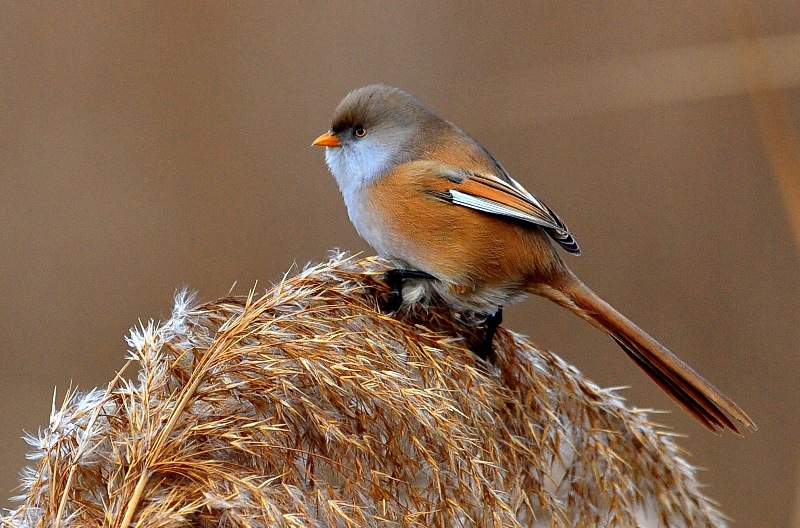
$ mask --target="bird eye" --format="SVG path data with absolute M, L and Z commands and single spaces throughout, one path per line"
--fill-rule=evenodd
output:
M 354 129 L 354 135 L 358 138 L 363 138 L 366 134 L 367 132 L 365 128 L 359 126 Z

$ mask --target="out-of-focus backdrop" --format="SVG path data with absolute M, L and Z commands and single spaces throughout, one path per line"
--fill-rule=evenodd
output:
M 603 335 L 546 301 L 532 300 L 507 310 L 506 325 L 561 355 L 602 385 L 631 385 L 625 393 L 631 404 L 673 411 L 657 418 L 688 438 L 681 439 L 712 495 L 739 526 L 787 526 L 796 521 L 800 416 L 800 254 L 790 212 L 800 199 L 791 186 L 800 110 L 800 4 L 777 0 L 752 4 L 717 1 L 572 3 L 352 2 L 6 4 L 0 17 L 0 470 L 0 495 L 5 506 L 25 462 L 22 433 L 46 426 L 55 386 L 57 403 L 70 385 L 85 388 L 108 384 L 125 359 L 124 335 L 137 321 L 168 316 L 174 290 L 187 286 L 208 299 L 277 281 L 292 264 L 323 260 L 331 247 L 370 252 L 351 227 L 338 191 L 311 140 L 327 129 L 333 109 L 347 91 L 366 83 L 387 82 L 406 88 L 484 143 L 517 179 L 557 211 L 579 237 L 585 255 L 566 260 L 587 283 L 712 380 L 752 415 L 760 430 L 743 438 L 710 435 L 679 410 Z

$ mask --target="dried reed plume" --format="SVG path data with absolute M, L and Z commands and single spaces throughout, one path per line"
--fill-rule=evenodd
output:
M 0 520 L 3 526 L 279 527 L 639 526 L 644 511 L 654 524 L 673 526 L 724 526 L 724 517 L 701 492 L 693 470 L 669 436 L 638 411 L 626 408 L 617 393 L 597 387 L 552 353 L 535 349 L 521 337 L 501 328 L 496 336 L 494 361 L 486 365 L 463 345 L 481 337 L 444 306 L 393 318 L 379 313 L 379 298 L 389 292 L 380 280 L 385 264 L 377 259 L 354 260 L 335 253 L 329 262 L 306 269 L 259 296 L 232 297 L 193 307 L 191 296 L 179 295 L 170 321 L 133 330 L 129 338 L 131 360 L 141 369 L 136 381 L 117 379 L 105 390 L 68 394 L 47 429 L 31 440 L 36 467 L 24 471 L 22 505 Z

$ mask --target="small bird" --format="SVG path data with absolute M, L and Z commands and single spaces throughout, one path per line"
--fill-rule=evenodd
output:
M 329 131 L 316 138 L 312 145 L 325 147 L 325 160 L 341 191 L 350 219 L 361 237 L 398 268 L 386 274 L 399 302 L 414 303 L 438 298 L 460 311 L 486 315 L 489 348 L 495 327 L 502 321 L 502 308 L 530 294 L 540 295 L 563 307 L 610 335 L 639 367 L 704 426 L 714 432 L 727 429 L 740 433 L 733 419 L 754 430 L 755 424 L 738 406 L 692 368 L 585 286 L 564 263 L 556 247 L 577 256 L 580 252 L 575 236 L 551 209 L 520 185 L 485 148 L 455 125 L 443 119 L 406 91 L 386 85 L 371 85 L 351 91 L 336 108 Z

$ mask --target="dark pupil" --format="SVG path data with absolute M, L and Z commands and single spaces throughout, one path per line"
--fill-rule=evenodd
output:
M 355 130 L 355 134 L 357 137 L 361 137 L 365 135 L 365 129 L 362 127 L 357 127 Z

